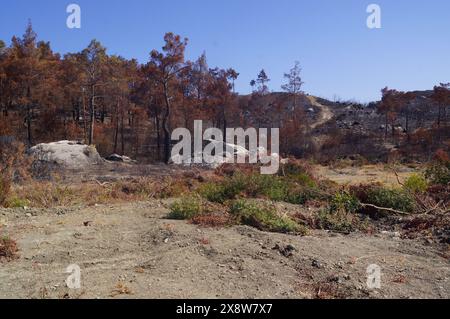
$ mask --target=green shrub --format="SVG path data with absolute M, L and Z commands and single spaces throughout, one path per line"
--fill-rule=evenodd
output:
M 369 189 L 367 195 L 367 200 L 366 204 L 370 204 L 385 208 L 389 208 L 405 212 L 413 212 L 416 207 L 416 203 L 413 197 L 410 192 L 405 191 L 401 189 L 392 189 L 380 187 L 374 187 L 376 188 Z
M 206 183 L 201 186 L 198 191 L 200 195 L 201 196 L 207 200 L 211 202 L 218 203 L 223 203 L 227 200 L 225 192 L 225 188 L 223 185 L 215 183 Z
M 11 208 L 23 208 L 30 205 L 30 203 L 28 200 L 16 197 L 13 197 L 7 201 L 7 206 Z
M 232 202 L 230 209 L 231 215 L 235 217 L 237 222 L 243 224 L 254 227 L 260 230 L 264 231 L 286 233 L 299 233 L 303 234 L 307 231 L 304 227 L 298 224 L 288 217 L 278 216 L 273 207 L 259 205 L 242 200 Z
M 199 194 L 210 202 L 223 203 L 229 200 L 235 199 L 241 194 L 250 197 L 254 197 L 263 196 L 275 201 L 281 201 L 285 198 L 288 187 L 284 181 L 275 176 L 269 175 L 254 174 L 250 175 L 237 174 L 227 178 L 220 183 L 208 183 L 201 186 L 199 190 Z
M 253 197 L 263 196 L 271 200 L 276 201 L 282 201 L 285 199 L 289 186 L 287 182 L 280 178 L 276 176 L 272 175 L 267 175 L 255 174 L 250 176 L 247 182 L 247 186 L 245 191 L 248 196 Z
M 274 175 L 250 174 L 252 175 L 237 174 L 233 176 L 226 178 L 220 183 L 207 183 L 201 186 L 198 191 L 201 196 L 211 202 L 220 203 L 224 203 L 229 200 L 237 199 L 241 194 L 245 197 L 254 198 L 263 197 L 273 201 L 282 202 L 282 201 L 294 204 L 305 204 L 308 200 L 315 199 L 324 199 L 323 193 L 317 187 L 314 181 L 307 175 L 298 175 L 293 179 L 290 177 L 282 177 Z
M 311 187 L 295 185 L 289 189 L 286 196 L 284 201 L 289 203 L 298 205 L 302 205 L 306 204 L 309 200 L 329 200 L 328 195 L 321 190 L 315 187 L 311 188 Z
M 199 188 L 198 193 L 204 198 L 211 202 L 218 203 L 222 204 L 228 200 L 235 199 L 240 193 L 244 192 L 248 184 L 247 177 L 241 174 L 237 174 L 233 176 L 225 178 L 221 183 L 214 182 L 206 183 Z
M 333 212 L 338 212 L 340 211 L 348 213 L 355 213 L 360 209 L 361 205 L 359 201 L 354 195 L 350 194 L 347 192 L 337 192 L 331 200 L 330 207 L 330 211 Z
M 170 210 L 171 210 L 167 218 L 173 219 L 182 220 L 190 219 L 203 213 L 203 206 L 201 200 L 197 197 L 185 197 L 177 201 L 171 205 Z
M 405 190 L 415 193 L 422 193 L 426 191 L 428 187 L 428 183 L 425 177 L 421 175 L 415 174 L 413 174 L 405 181 L 404 186 Z
M 358 215 L 348 213 L 342 210 L 336 211 L 329 210 L 324 209 L 318 213 L 317 217 L 315 221 L 317 228 L 327 230 L 344 233 L 350 233 L 358 229 L 366 229 L 366 224 L 362 223 Z
M 425 173 L 425 177 L 429 180 L 431 184 L 438 185 L 446 185 L 450 184 L 450 161 L 448 162 L 438 162 L 434 163 L 428 167 Z
M 313 177 L 311 173 L 311 167 L 304 163 L 298 162 L 291 162 L 283 166 L 283 170 L 280 171 L 280 174 L 284 174 L 284 175 L 288 180 L 296 183 L 302 186 L 306 186 L 312 188 L 317 186 L 317 184 Z
M 316 219 L 316 227 L 337 232 L 348 233 L 355 231 L 356 229 L 363 228 L 361 225 L 361 221 L 358 215 L 356 215 L 361 206 L 361 205 L 357 197 L 345 191 L 337 192 L 332 198 L 331 198 L 328 209 L 320 211 Z

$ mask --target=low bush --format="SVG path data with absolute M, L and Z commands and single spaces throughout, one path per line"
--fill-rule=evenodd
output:
M 254 174 L 247 175 L 237 173 L 231 177 L 227 177 L 220 182 L 202 184 L 198 191 L 201 196 L 211 202 L 222 204 L 229 200 L 236 200 L 241 194 L 241 197 L 256 198 L 265 198 L 274 201 L 283 201 L 294 204 L 304 204 L 309 200 L 324 199 L 323 191 L 321 192 L 316 183 L 307 175 L 297 175 L 281 176 Z
M 264 197 L 274 201 L 283 201 L 286 195 L 287 191 L 289 187 L 288 183 L 284 180 L 278 177 L 273 175 L 268 175 L 254 174 L 248 177 L 246 185 L 245 194 L 249 197 Z
M 367 202 L 364 204 L 371 204 L 379 207 L 388 208 L 405 212 L 410 213 L 414 211 L 416 207 L 416 203 L 414 198 L 411 193 L 403 190 L 404 189 L 399 189 L 379 187 L 376 187 L 368 190 L 370 191 L 367 194 Z
M 223 204 L 225 201 L 234 199 L 241 193 L 246 189 L 247 185 L 246 177 L 239 173 L 231 177 L 227 177 L 220 182 L 210 182 L 202 185 L 199 189 L 199 194 L 204 198 L 211 202 Z
M 177 201 L 170 206 L 170 212 L 168 216 L 169 219 L 184 220 L 191 219 L 203 213 L 204 212 L 203 205 L 200 198 L 193 196 L 185 197 Z
M 294 186 L 288 190 L 286 195 L 284 199 L 285 202 L 298 205 L 305 205 L 308 201 L 315 200 L 323 200 L 327 197 L 319 189 L 301 186 Z
M 360 209 L 361 205 L 358 199 L 353 195 L 347 192 L 337 192 L 331 200 L 330 205 L 330 211 L 333 212 L 340 212 L 351 213 L 351 214 L 355 213 Z
M 290 233 L 305 234 L 306 230 L 305 228 L 286 216 L 280 216 L 276 213 L 274 208 L 266 205 L 260 205 L 242 200 L 232 202 L 230 209 L 230 214 L 235 218 L 238 223 L 254 227 L 260 230 L 264 231 L 286 233 Z
M 348 192 L 342 191 L 336 193 L 330 201 L 328 209 L 324 209 L 319 212 L 316 219 L 316 228 L 345 233 L 350 233 L 358 229 L 365 229 L 357 213 L 361 206 L 361 205 L 357 197 Z
M 285 177 L 289 180 L 298 184 L 302 186 L 313 187 L 317 187 L 317 182 L 312 172 L 312 167 L 307 163 L 302 161 L 296 160 L 292 160 L 287 164 L 283 165 L 281 170 L 280 170 L 279 174 Z
M 29 206 L 30 204 L 28 200 L 17 197 L 13 197 L 7 200 L 6 206 L 12 208 L 23 208 Z
M 405 181 L 404 185 L 404 189 L 413 193 L 422 193 L 426 191 L 428 187 L 428 183 L 425 177 L 421 175 L 417 174 L 413 174 Z
M 431 184 L 440 185 L 446 185 L 450 184 L 450 161 L 446 162 L 436 162 L 430 165 L 427 169 L 425 173 L 425 177 L 429 180 Z
M 321 229 L 344 233 L 351 233 L 357 229 L 356 225 L 359 223 L 359 218 L 354 215 L 346 213 L 345 211 L 340 211 L 334 212 L 330 210 L 324 209 L 319 212 L 316 218 L 315 223 L 316 228 Z

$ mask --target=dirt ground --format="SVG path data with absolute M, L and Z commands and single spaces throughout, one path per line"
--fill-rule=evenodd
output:
M 403 182 L 414 173 L 420 172 L 418 168 L 414 168 L 403 166 L 399 166 L 394 169 L 390 169 L 381 164 L 377 165 L 350 166 L 339 168 L 335 168 L 317 165 L 315 168 L 316 174 L 321 177 L 331 180 L 339 184 L 356 185 L 365 184 L 380 183 L 386 186 L 400 186 L 398 181 Z M 399 179 L 398 180 L 396 174 L 397 174 Z
M 40 209 L 0 209 L 0 222 L 5 233 L 13 235 L 20 249 L 20 258 L 13 261 L 0 263 L 0 298 L 317 298 L 450 298 L 450 266 L 442 251 L 442 247 L 419 240 L 405 240 L 392 233 L 340 235 L 316 230 L 306 237 L 261 232 L 247 226 L 235 226 L 222 229 L 200 228 L 185 221 L 165 220 L 170 201 L 155 201 L 106 206 L 60 208 L 44 210 Z M 81 268 L 81 289 L 69 289 L 66 284 L 66 267 L 75 263 Z M 372 264 L 381 266 L 381 289 L 370 290 L 367 285 L 367 267 Z

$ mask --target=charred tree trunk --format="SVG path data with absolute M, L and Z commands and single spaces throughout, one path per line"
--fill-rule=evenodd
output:
M 119 98 L 117 101 L 115 116 L 114 119 L 115 124 L 114 133 L 114 142 L 113 153 L 117 153 L 118 142 L 119 126 Z
M 27 108 L 26 119 L 27 131 L 27 135 L 28 147 L 31 147 L 32 145 L 32 127 L 31 129 L 32 115 L 31 96 L 31 90 L 29 86 L 28 85 L 27 92 Z
M 166 81 L 164 84 L 164 97 L 166 106 L 165 111 L 163 117 L 163 123 L 162 123 L 164 134 L 164 160 L 167 165 L 170 161 L 171 145 L 170 121 L 171 110 L 171 107 L 169 99 L 168 85 Z
M 95 90 L 93 85 L 91 90 L 92 94 L 90 101 L 90 122 L 89 145 L 92 145 L 94 141 L 95 117 Z
M 156 130 L 157 138 L 157 147 L 158 159 L 162 158 L 161 157 L 161 134 L 160 129 L 161 131 L 161 126 L 160 121 L 159 114 L 156 114 L 155 119 Z

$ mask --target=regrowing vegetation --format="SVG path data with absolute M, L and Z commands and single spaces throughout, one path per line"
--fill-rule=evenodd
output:
M 219 211 L 222 218 L 221 226 L 239 224 L 249 225 L 264 231 L 298 234 L 307 234 L 308 229 L 322 229 L 345 233 L 356 231 L 372 231 L 375 221 L 394 216 L 420 216 L 438 212 L 445 213 L 448 206 L 448 185 L 424 176 L 437 169 L 448 172 L 449 161 L 438 160 L 429 166 L 425 175 L 413 174 L 405 182 L 399 182 L 399 187 L 386 187 L 378 184 L 343 187 L 329 181 L 316 179 L 311 173 L 308 165 L 298 161 L 283 167 L 278 176 L 264 175 L 243 169 L 235 169 L 232 173 L 198 185 L 193 192 L 172 204 L 168 218 L 195 220 L 197 224 L 205 221 L 206 226 L 216 226 L 210 219 L 217 218 Z M 277 207 L 276 202 L 292 204 L 301 207 L 315 207 L 307 214 L 299 212 L 288 215 Z

